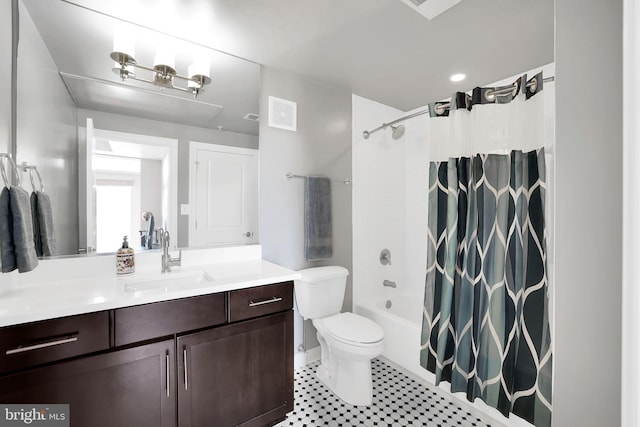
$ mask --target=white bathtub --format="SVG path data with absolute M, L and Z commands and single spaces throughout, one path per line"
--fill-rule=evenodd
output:
M 354 304 L 354 312 L 373 320 L 383 328 L 385 336 L 385 349 L 382 355 L 397 364 L 414 373 L 424 373 L 419 364 L 420 343 L 422 320 L 422 298 L 412 295 L 406 295 L 398 294 L 387 299 L 369 300 L 361 304 Z M 387 300 L 392 304 L 387 308 Z
M 434 375 L 423 368 L 419 365 L 423 302 L 423 296 L 409 295 L 395 295 L 388 293 L 391 297 L 387 299 L 368 300 L 361 304 L 354 304 L 354 312 L 373 320 L 384 329 L 385 349 L 382 355 L 404 369 L 432 388 L 435 380 Z M 464 393 L 450 394 L 450 384 L 444 381 L 436 388 L 444 395 L 454 398 L 457 403 L 474 415 L 491 421 L 491 425 L 520 427 L 531 426 L 524 421 L 513 415 L 507 420 L 500 415 L 497 410 L 490 408 L 478 398 L 473 405 L 466 400 Z M 391 307 L 386 309 L 386 303 L 390 299 Z

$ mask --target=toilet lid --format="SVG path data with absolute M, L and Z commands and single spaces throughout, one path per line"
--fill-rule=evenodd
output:
M 381 341 L 384 337 L 384 331 L 380 326 L 371 320 L 362 316 L 350 312 L 342 313 L 323 319 L 325 328 L 332 336 L 341 341 L 361 343 L 375 343 Z

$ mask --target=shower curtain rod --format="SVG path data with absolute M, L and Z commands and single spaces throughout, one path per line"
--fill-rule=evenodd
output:
M 427 106 L 427 108 L 400 118 L 388 123 L 384 123 L 380 126 L 370 131 L 363 131 L 363 135 L 364 139 L 368 139 L 371 134 L 388 127 L 415 117 L 430 113 L 430 110 Z M 487 97 L 498 96 L 508 94 L 514 91 L 517 87 L 517 83 L 508 86 L 494 91 L 487 92 Z M 445 109 L 449 109 L 451 105 L 451 101 L 439 105 L 435 108 L 438 113 L 442 113 Z M 554 75 L 549 77 L 543 78 L 543 82 L 546 83 L 554 81 Z M 527 83 L 527 87 L 535 86 L 538 83 L 533 80 Z

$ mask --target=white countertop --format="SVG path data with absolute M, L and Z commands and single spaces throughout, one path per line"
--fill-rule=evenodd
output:
M 79 314 L 233 290 L 298 279 L 300 273 L 261 259 L 261 250 L 257 244 L 243 249 L 232 248 L 231 253 L 222 249 L 183 252 L 183 267 L 174 267 L 170 273 L 160 273 L 159 253 L 144 254 L 137 262 L 135 275 L 117 276 L 115 272 L 115 260 L 109 257 L 77 258 L 58 260 L 48 260 L 41 272 L 25 278 L 19 276 L 9 285 L 0 283 L 5 288 L 0 290 L 0 327 Z

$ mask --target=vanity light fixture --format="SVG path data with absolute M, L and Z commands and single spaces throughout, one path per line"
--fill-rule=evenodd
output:
M 112 71 L 119 75 L 123 82 L 129 79 L 150 83 L 165 88 L 177 90 L 192 93 L 195 99 L 204 90 L 204 86 L 211 83 L 211 79 L 209 76 L 209 61 L 204 59 L 196 60 L 188 69 L 189 77 L 178 74 L 175 68 L 175 60 L 172 52 L 164 48 L 160 48 L 155 56 L 153 67 L 145 66 L 137 63 L 132 53 L 126 53 L 126 51 L 115 50 L 109 55 L 116 63 Z M 146 70 L 152 73 L 152 79 L 143 78 L 136 75 L 136 69 Z M 187 85 L 186 87 L 175 85 L 177 79 L 186 81 Z

